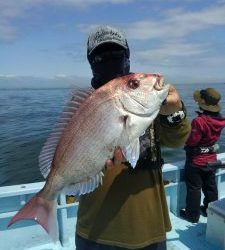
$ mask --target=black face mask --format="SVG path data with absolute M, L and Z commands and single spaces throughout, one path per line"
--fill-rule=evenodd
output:
M 117 50 L 113 51 L 105 51 L 101 53 L 97 54 L 90 59 L 91 68 L 93 73 L 93 77 L 91 83 L 92 87 L 96 89 L 100 87 L 109 81 L 117 77 L 129 74 L 130 68 L 130 63 L 129 59 L 126 54 L 125 50 Z

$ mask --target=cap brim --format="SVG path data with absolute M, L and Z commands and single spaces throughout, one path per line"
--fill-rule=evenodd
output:
M 103 41 L 99 43 L 89 51 L 88 55 L 91 55 L 93 51 L 101 45 L 109 43 L 118 45 L 122 48 L 126 50 L 127 48 L 128 50 L 128 47 L 123 45 L 123 44 L 120 43 L 116 41 L 108 40 L 104 40 L 106 41 Z
M 198 103 L 199 107 L 206 111 L 214 112 L 218 113 L 216 112 L 220 112 L 221 108 L 218 104 L 216 105 L 208 105 L 199 103 L 199 105 Z

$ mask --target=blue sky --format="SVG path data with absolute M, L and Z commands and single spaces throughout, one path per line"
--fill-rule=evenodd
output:
M 163 74 L 166 80 L 175 84 L 184 83 L 225 82 L 225 0 L 148 0 L 36 0 L 0 0 L 0 87 L 13 83 L 22 86 L 41 81 L 45 85 L 65 86 L 73 82 L 87 83 L 91 76 L 91 71 L 86 59 L 86 44 L 89 31 L 100 24 L 109 24 L 124 30 L 127 36 L 131 52 L 131 70 L 135 72 L 155 72 Z

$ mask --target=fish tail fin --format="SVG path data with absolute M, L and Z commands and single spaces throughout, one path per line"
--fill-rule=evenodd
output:
M 8 225 L 8 227 L 20 220 L 28 219 L 29 220 L 34 220 L 40 224 L 46 231 L 51 237 L 54 241 L 58 241 L 58 232 L 57 211 L 57 201 L 55 200 L 47 200 L 41 197 L 40 193 L 38 193 L 38 194 L 31 198 L 17 213 L 10 221 Z

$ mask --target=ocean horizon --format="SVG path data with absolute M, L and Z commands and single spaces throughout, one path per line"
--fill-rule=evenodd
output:
M 52 130 L 61 112 L 64 105 L 69 99 L 72 88 L 67 87 L 63 88 L 59 87 L 55 88 L 0 88 L 0 172 L 0 186 L 12 185 L 43 181 L 44 179 L 39 171 L 38 162 L 38 157 L 42 147 L 48 136 Z M 178 90 L 187 110 L 187 116 L 190 121 L 195 117 L 197 108 L 192 96 L 194 90 L 210 87 L 216 88 L 222 95 L 221 103 L 222 111 L 222 115 L 225 115 L 225 102 L 223 94 L 225 91 L 225 83 L 215 83 L 213 84 L 173 84 Z M 162 153 L 165 163 L 178 161 L 184 159 L 185 153 L 182 147 L 177 149 L 162 148 Z M 225 131 L 223 131 L 219 142 L 220 146 L 220 152 L 225 152 Z
M 52 86 L 45 86 L 47 87 L 41 86 L 42 87 L 36 86 L 38 87 L 30 86 L 23 87 L 17 86 L 13 86 L 1 87 L 0 85 L 0 90 L 44 90 L 51 89 L 49 90 L 55 89 L 53 90 L 62 89 L 70 89 L 70 90 L 77 87 L 81 87 L 81 86 L 77 86 L 74 84 L 69 85 L 71 86 L 60 86 L 56 87 Z M 224 82 L 220 82 L 214 83 L 209 82 L 199 83 L 201 82 L 195 83 L 180 83 L 172 84 L 175 86 L 185 86 L 189 85 L 202 86 L 213 86 L 217 85 L 219 86 L 224 84 L 225 86 L 225 80 Z M 86 87 L 90 86 L 86 83 L 81 85 L 83 86 L 82 87 Z

